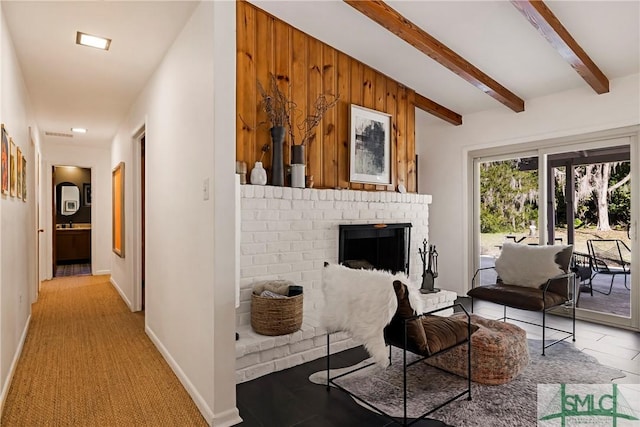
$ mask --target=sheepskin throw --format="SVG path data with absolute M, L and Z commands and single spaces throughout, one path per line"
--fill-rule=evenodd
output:
M 408 277 L 403 274 L 392 274 L 388 272 L 375 270 L 355 270 L 344 266 L 331 264 L 324 267 L 323 274 L 323 290 L 325 301 L 322 321 L 328 332 L 347 331 L 357 341 L 361 342 L 377 364 L 383 367 L 388 366 L 388 353 L 384 339 L 384 327 L 389 324 L 397 309 L 397 300 L 393 285 L 394 280 L 399 280 L 409 285 L 409 299 L 412 307 L 418 315 L 423 312 L 423 305 L 417 285 L 411 283 Z
M 565 273 L 558 262 L 558 255 L 562 254 L 565 250 L 572 251 L 572 246 L 555 245 L 551 246 L 534 246 L 512 243 L 504 243 L 502 249 L 500 256 L 496 261 L 495 266 L 497 272 L 502 281 L 507 284 L 538 288 L 550 278 Z

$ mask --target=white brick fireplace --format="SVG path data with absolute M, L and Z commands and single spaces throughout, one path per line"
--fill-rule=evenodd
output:
M 410 277 L 419 281 L 422 265 L 417 251 L 428 234 L 429 206 L 432 196 L 426 195 L 346 190 L 323 190 L 265 186 L 243 185 L 240 191 L 241 202 L 240 271 L 240 305 L 236 315 L 236 323 L 240 339 L 236 344 L 236 366 L 238 383 L 321 357 L 326 353 L 326 335 L 319 322 L 323 300 L 321 292 L 321 273 L 324 262 L 338 263 L 338 229 L 341 224 L 411 223 L 410 262 Z M 277 337 L 260 336 L 250 329 L 251 286 L 253 282 L 268 279 L 288 279 L 304 287 L 304 316 L 302 329 L 294 334 Z M 441 292 L 432 296 L 428 302 L 434 308 L 450 304 L 455 298 L 455 292 Z M 340 351 L 356 345 L 342 333 L 332 337 L 332 351 Z

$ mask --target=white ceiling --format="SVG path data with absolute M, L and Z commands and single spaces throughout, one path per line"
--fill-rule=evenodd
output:
M 390 6 L 517 95 L 526 100 L 578 87 L 593 91 L 509 1 L 386 1 Z M 419 93 L 462 115 L 493 108 L 507 108 L 400 39 L 342 1 L 294 1 L 250 0 L 257 6 L 297 28 L 325 42 L 414 89 Z M 640 73 L 640 1 L 545 1 L 549 7 L 609 79 Z
M 1 0 L 1 4 L 11 33 L 41 131 L 69 133 L 71 127 L 87 127 L 90 133 L 69 138 L 45 137 L 45 142 L 57 142 L 108 145 L 136 97 L 195 8 L 197 2 L 78 1 L 74 2 L 51 1 L 41 2 Z M 580 87 L 598 96 L 508 1 L 387 1 L 396 10 L 523 99 L 527 100 L 557 92 Z M 252 3 L 303 31 L 363 62 L 414 89 L 419 93 L 462 115 L 493 108 L 507 108 L 370 20 L 342 1 L 329 0 L 285 1 L 259 0 Z M 547 1 L 546 3 L 609 79 L 640 73 L 640 1 Z M 106 52 L 74 45 L 76 30 L 112 38 L 110 51 Z
M 41 2 L 3 0 L 1 4 L 29 92 L 38 126 L 42 132 L 70 133 L 70 127 L 83 127 L 88 129 L 87 135 L 74 134 L 73 138 L 57 137 L 44 137 L 44 142 L 57 142 L 108 146 L 133 102 L 192 13 L 197 3 L 188 1 L 162 2 L 47 1 Z M 112 38 L 110 50 L 106 51 L 75 45 L 76 31 Z

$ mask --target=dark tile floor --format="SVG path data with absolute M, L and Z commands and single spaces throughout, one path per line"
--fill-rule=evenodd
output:
M 79 264 L 71 264 L 57 265 L 54 276 L 57 277 L 62 277 L 82 275 L 91 275 L 91 263 L 81 263 Z
M 237 385 L 237 403 L 243 422 L 239 426 L 250 427 L 347 427 L 357 426 L 376 427 L 397 425 L 387 418 L 360 406 L 344 393 L 333 388 L 328 392 L 324 386 L 311 383 L 308 378 L 312 373 L 326 369 L 326 357 L 314 361 Z M 331 368 L 349 367 L 367 358 L 367 354 L 361 346 L 331 356 Z M 412 425 L 419 427 L 441 427 L 447 425 L 435 420 L 422 420 Z

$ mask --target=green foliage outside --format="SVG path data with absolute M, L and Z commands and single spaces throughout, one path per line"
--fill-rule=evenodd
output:
M 488 162 L 480 165 L 480 197 L 481 233 L 519 233 L 528 232 L 531 223 L 537 224 L 538 216 L 538 170 L 524 170 L 528 159 L 515 159 L 506 161 Z M 609 193 L 608 200 L 609 221 L 612 228 L 625 229 L 630 220 L 630 209 L 631 193 L 630 182 L 628 181 Z M 589 190 L 577 203 L 574 226 L 579 227 L 592 227 L 598 224 L 597 196 L 595 184 L 590 184 Z M 558 226 L 566 226 L 566 204 L 564 192 L 564 173 L 562 168 L 555 176 L 555 190 L 556 222 Z M 613 163 L 608 184 L 610 188 L 630 174 L 630 162 Z M 583 176 L 588 172 L 583 165 L 577 168 L 576 175 Z
M 482 163 L 480 170 L 481 233 L 508 232 L 517 232 L 528 229 L 531 222 L 537 223 L 538 215 L 538 175 L 537 170 L 519 170 L 518 166 L 522 162 L 518 159 L 505 161 Z

